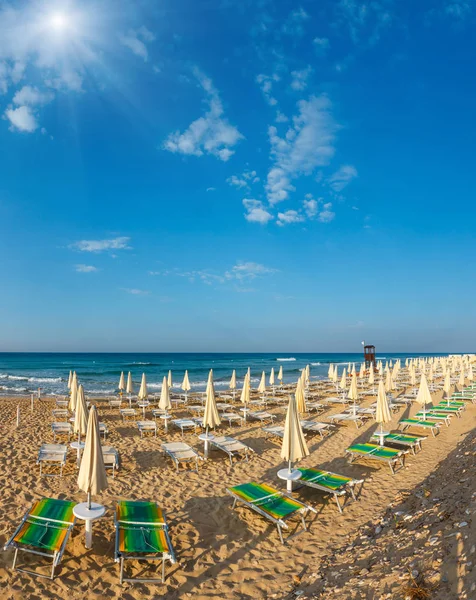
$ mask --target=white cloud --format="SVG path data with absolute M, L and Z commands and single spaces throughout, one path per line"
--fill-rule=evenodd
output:
M 280 137 L 276 127 L 270 126 L 268 130 L 271 147 L 271 156 L 273 163 L 268 173 L 266 188 L 268 200 L 272 205 L 287 199 L 294 188 L 292 181 L 299 176 L 311 174 L 317 167 L 327 165 L 335 153 L 334 145 L 336 132 L 338 127 L 330 113 L 331 103 L 326 95 L 312 96 L 307 100 L 301 100 L 298 104 L 298 114 L 293 117 L 293 124 L 287 131 L 284 137 Z
M 73 243 L 68 247 L 84 252 L 101 252 L 111 250 L 130 249 L 129 243 L 130 239 L 129 237 L 121 236 L 113 239 L 95 240 L 83 240 Z
M 226 182 L 233 186 L 237 187 L 238 188 L 246 187 L 247 186 L 247 182 L 246 180 L 234 175 L 233 175 L 228 178 L 227 178 Z
M 16 92 L 13 98 L 13 103 L 19 105 L 27 105 L 31 106 L 40 105 L 46 104 L 50 102 L 54 99 L 54 94 L 49 91 L 43 92 L 32 86 L 26 85 Z
M 321 212 L 319 212 L 318 219 L 320 222 L 324 223 L 328 223 L 332 221 L 335 217 L 335 213 L 332 210 L 332 203 L 325 203 L 322 208 Z
M 246 210 L 245 217 L 246 220 L 253 223 L 265 224 L 269 222 L 273 217 L 273 216 L 264 206 L 262 202 L 254 199 L 244 199 L 243 204 Z
M 119 35 L 119 40 L 122 45 L 126 47 L 146 62 L 148 61 L 148 50 L 146 44 L 152 42 L 156 39 L 154 34 L 148 30 L 144 25 L 140 28 L 135 30 L 130 30 L 125 34 Z
M 245 170 L 241 176 L 232 175 L 225 181 L 229 184 L 238 188 L 247 188 L 251 185 L 259 182 L 260 178 L 257 176 L 257 172 L 254 170 Z
M 324 37 L 317 37 L 313 39 L 313 45 L 315 50 L 317 54 L 322 55 L 328 50 L 330 45 L 329 43 L 329 39 Z
M 464 20 L 472 12 L 472 8 L 469 2 L 465 0 L 451 0 L 444 5 L 443 11 L 445 14 L 458 20 Z
M 336 26 L 340 27 L 344 25 L 348 28 L 351 39 L 356 44 L 364 43 L 372 45 L 378 42 L 384 30 L 390 26 L 393 21 L 393 15 L 391 11 L 393 2 L 392 0 L 374 0 L 371 2 L 358 2 L 355 0 L 340 0 L 336 5 L 337 19 Z
M 328 181 L 330 186 L 335 192 L 339 192 L 343 190 L 350 182 L 358 176 L 357 169 L 352 165 L 343 165 L 333 174 L 329 177 Z
M 279 82 L 280 78 L 276 73 L 270 76 L 263 74 L 259 74 L 256 78 L 256 82 L 258 83 L 267 103 L 271 106 L 275 106 L 277 104 L 277 100 L 272 94 L 272 90 L 274 83 Z
M 299 7 L 291 12 L 286 21 L 282 27 L 283 33 L 293 36 L 302 36 L 304 33 L 303 23 L 309 19 L 309 16 L 305 10 L 301 7 Z
M 260 276 L 276 273 L 277 269 L 267 267 L 262 264 L 254 262 L 245 262 L 239 261 L 231 270 L 226 272 L 225 275 L 228 279 L 236 279 L 240 280 L 247 279 L 253 279 Z
M 16 130 L 22 132 L 33 133 L 38 127 L 38 123 L 35 115 L 29 106 L 20 106 L 17 108 L 10 107 L 6 109 L 4 116 L 10 121 L 10 128 L 12 131 Z
M 306 194 L 305 198 L 303 202 L 303 207 L 306 214 L 309 218 L 315 217 L 318 213 L 318 201 L 313 198 L 312 194 Z
M 278 110 L 277 112 L 275 121 L 278 123 L 283 123 L 288 122 L 289 119 L 283 113 Z
M 195 68 L 194 73 L 207 96 L 208 111 L 203 116 L 192 122 L 184 132 L 177 131 L 169 135 L 163 146 L 166 150 L 187 155 L 201 156 L 205 153 L 213 155 L 223 161 L 227 161 L 234 153 L 232 149 L 243 137 L 236 127 L 232 126 L 224 116 L 224 110 L 218 93 L 211 80 Z
M 288 210 L 284 212 L 278 212 L 278 217 L 277 224 L 282 226 L 282 225 L 298 223 L 305 221 L 305 217 L 299 212 L 295 210 Z
M 277 269 L 268 267 L 260 263 L 249 261 L 238 261 L 236 264 L 222 274 L 214 272 L 208 269 L 201 269 L 186 271 L 187 270 L 176 269 L 160 271 L 149 271 L 149 275 L 175 276 L 185 278 L 191 282 L 200 281 L 207 285 L 211 285 L 215 283 L 224 284 L 235 281 L 240 283 L 276 273 Z M 238 291 L 245 291 L 241 287 Z
M 76 272 L 83 273 L 89 273 L 98 271 L 98 269 L 94 266 L 82 264 L 77 264 L 75 267 Z
M 291 74 L 292 78 L 291 87 L 294 90 L 298 91 L 302 91 L 307 88 L 308 83 L 308 79 L 311 74 L 313 70 L 309 64 L 305 69 L 292 71 Z
M 124 291 L 129 294 L 134 295 L 146 295 L 150 294 L 150 292 L 145 290 L 134 288 L 120 288 Z
M 211 192 L 216 191 L 216 188 L 214 187 L 208 187 L 207 189 L 206 187 L 206 192 Z

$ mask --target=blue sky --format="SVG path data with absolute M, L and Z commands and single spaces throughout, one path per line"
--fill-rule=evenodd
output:
M 474 176 L 476 83 L 474 79 L 476 4 L 473 0 L 365 1 L 192 0 L 69 2 L 65 0 L 0 3 L 0 140 L 2 151 L 0 166 L 0 350 L 195 351 L 358 351 L 363 338 L 384 351 L 474 351 L 475 180 Z

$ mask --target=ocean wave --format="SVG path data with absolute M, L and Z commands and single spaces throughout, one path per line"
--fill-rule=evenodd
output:
M 321 366 L 321 363 L 319 362 L 315 363 L 310 363 L 312 367 L 313 366 Z
M 64 380 L 60 377 L 55 378 L 53 377 L 30 377 L 27 379 L 29 382 L 48 383 L 55 383 L 63 381 Z
M 291 361 L 296 361 L 296 358 L 292 357 L 288 357 L 290 358 L 276 358 L 276 361 L 284 362 Z
M 86 389 L 85 392 L 86 395 L 91 394 L 108 394 L 108 395 L 116 393 L 116 390 L 114 389 Z

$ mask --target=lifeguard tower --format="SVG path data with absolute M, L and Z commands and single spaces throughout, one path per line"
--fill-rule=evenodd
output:
M 375 369 L 376 365 L 375 350 L 375 346 L 371 345 L 364 345 L 364 358 L 366 366 L 366 367 L 370 367 L 371 364 Z

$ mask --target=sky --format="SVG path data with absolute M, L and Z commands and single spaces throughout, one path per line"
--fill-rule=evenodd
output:
M 376 345 L 378 351 L 475 351 L 475 197 L 476 83 L 475 0 L 302 0 L 105 0 L 0 2 L 0 351 L 288 351 L 303 352 L 360 351 L 362 340 Z

